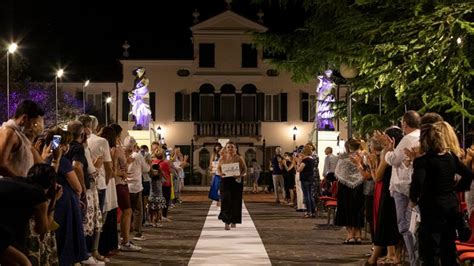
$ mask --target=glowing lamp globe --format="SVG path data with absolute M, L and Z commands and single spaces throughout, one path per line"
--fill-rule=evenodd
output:
M 359 73 L 359 72 L 356 68 L 352 67 L 351 67 L 345 63 L 342 63 L 340 67 L 340 72 L 342 76 L 346 79 L 352 79 L 356 77 Z

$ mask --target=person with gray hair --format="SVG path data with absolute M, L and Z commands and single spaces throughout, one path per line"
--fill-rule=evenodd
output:
M 84 152 L 88 165 L 88 169 L 84 174 L 89 177 L 90 189 L 86 189 L 87 206 L 88 206 L 85 220 L 89 222 L 84 223 L 84 229 L 87 239 L 88 249 L 96 260 L 108 262 L 108 259 L 101 255 L 99 253 L 100 232 L 102 228 L 102 219 L 103 221 L 102 213 L 99 202 L 100 202 L 96 182 L 99 172 L 96 166 L 100 167 L 103 163 L 100 157 L 93 161 L 89 146 L 87 141 L 84 141 L 83 143 L 85 154 Z M 77 121 L 81 122 L 84 127 L 84 131 L 87 139 L 91 136 L 92 120 L 91 116 L 84 114 L 78 117 Z
M 99 203 L 103 213 L 104 211 L 104 205 L 106 188 L 109 181 L 113 176 L 113 168 L 110 147 L 106 139 L 101 137 L 97 136 L 98 121 L 95 116 L 89 116 L 91 121 L 88 124 L 88 119 L 84 118 L 85 123 L 86 122 L 85 126 L 91 125 L 85 129 L 90 134 L 87 140 L 91 155 L 93 161 L 98 161 L 103 163 L 97 163 L 96 166 L 98 172 L 97 181 L 97 185 L 99 196 Z
M 407 166 L 404 162 L 408 160 L 408 156 L 404 153 L 405 149 L 409 150 L 419 145 L 420 133 L 420 116 L 416 111 L 410 110 L 404 114 L 402 121 L 402 129 L 405 135 L 396 147 L 393 138 L 386 137 L 386 150 L 385 159 L 388 165 L 392 166 L 392 172 L 389 189 L 391 194 L 395 201 L 398 227 L 399 231 L 402 236 L 407 249 L 411 266 L 417 265 L 418 258 L 416 250 L 415 239 L 413 233 L 409 231 L 410 221 L 413 209 L 409 207 L 409 190 L 412 179 L 413 166 L 411 164 Z
M 272 160 L 271 162 L 273 171 L 272 170 L 273 187 L 274 185 L 275 201 L 276 203 L 280 203 L 279 188 L 281 189 L 283 195 L 282 200 L 286 199 L 286 195 L 284 187 L 284 182 L 282 166 L 282 159 L 283 161 L 282 152 L 282 148 L 278 146 L 275 150 L 275 155 Z
M 88 116 L 91 118 L 91 129 L 94 134 L 97 134 L 98 130 L 98 126 L 99 124 L 98 120 L 95 116 L 91 115 Z

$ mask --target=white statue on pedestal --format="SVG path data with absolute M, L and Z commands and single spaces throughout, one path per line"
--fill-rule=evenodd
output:
M 145 76 L 145 70 L 143 67 L 139 67 L 132 72 L 136 77 L 134 81 L 134 87 L 128 96 L 129 100 L 132 105 L 131 113 L 134 117 L 135 121 L 134 129 L 148 129 L 151 118 L 151 112 L 149 104 L 149 92 L 148 88 L 149 80 Z

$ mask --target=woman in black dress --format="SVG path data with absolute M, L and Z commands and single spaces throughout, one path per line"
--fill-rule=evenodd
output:
M 374 243 L 374 250 L 370 258 L 368 259 L 367 264 L 376 266 L 377 260 L 381 255 L 384 247 L 387 247 L 387 255 L 383 261 L 385 263 L 392 263 L 397 264 L 400 260 L 396 255 L 395 247 L 399 242 L 401 238 L 398 230 L 396 212 L 394 199 L 391 197 L 389 189 L 390 184 L 392 167 L 388 165 L 385 159 L 385 150 L 382 149 L 383 134 L 375 134 L 369 143 L 376 156 L 375 161 L 371 160 L 371 176 L 375 179 L 374 206 L 374 235 L 373 239 Z M 390 138 L 395 140 L 395 145 L 398 145 L 403 136 L 402 130 L 397 127 L 390 127 L 385 132 Z
M 225 146 L 226 154 L 219 159 L 218 172 L 221 177 L 220 191 L 221 201 L 221 211 L 218 218 L 225 223 L 225 230 L 230 230 L 231 227 L 235 228 L 237 223 L 242 223 L 242 204 L 243 182 L 243 178 L 247 170 L 245 163 L 241 156 L 237 154 L 237 148 L 233 142 L 228 142 Z M 227 175 L 222 169 L 225 164 L 233 164 L 238 162 L 240 174 L 232 176 Z
M 426 125 L 422 127 L 420 135 L 420 148 L 424 154 L 413 161 L 414 170 L 410 190 L 410 206 L 418 205 L 420 209 L 421 219 L 419 230 L 419 247 L 420 259 L 423 265 L 457 265 L 455 241 L 456 237 L 456 230 L 455 226 L 458 215 L 459 203 L 455 192 L 469 189 L 474 175 L 457 157 L 460 152 L 459 144 L 448 143 L 453 139 L 457 142 L 454 131 L 447 122 L 438 122 L 432 125 Z M 456 183 L 454 178 L 456 173 L 462 178 Z

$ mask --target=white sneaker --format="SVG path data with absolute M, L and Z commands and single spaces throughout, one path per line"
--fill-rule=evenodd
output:
M 122 251 L 137 252 L 142 250 L 142 248 L 141 247 L 134 244 L 130 241 L 128 243 L 124 245 L 120 245 L 119 248 Z
M 146 238 L 143 234 L 139 236 L 135 236 L 134 235 L 133 240 L 139 241 L 143 241 L 147 239 Z
M 166 217 L 162 217 L 161 221 L 164 222 L 171 222 L 172 220 Z
M 91 256 L 86 260 L 81 262 L 81 264 L 86 265 L 105 265 L 105 262 L 96 260 L 93 256 Z

